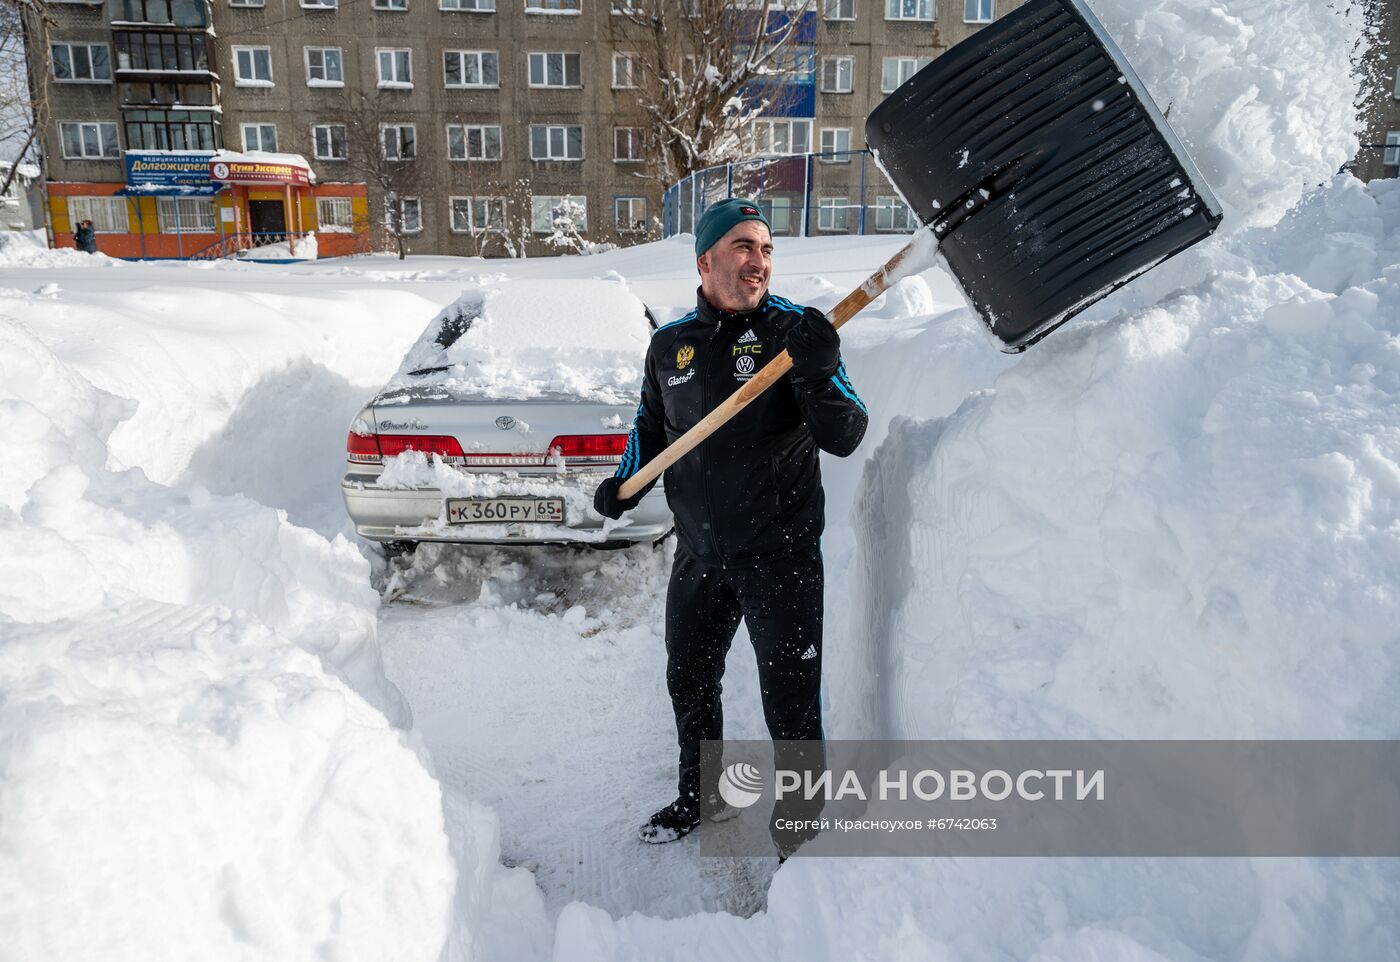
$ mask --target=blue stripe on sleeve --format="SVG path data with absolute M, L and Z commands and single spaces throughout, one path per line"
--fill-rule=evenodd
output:
M 850 382 L 844 367 L 844 362 L 838 362 L 838 369 L 831 377 L 831 381 L 843 395 L 855 403 L 863 413 L 868 414 L 867 408 L 858 396 Z
M 802 313 L 805 309 L 804 307 L 797 305 L 785 298 L 770 293 L 768 297 L 771 305 L 781 310 L 794 313 Z
M 636 464 L 639 454 L 639 441 L 637 423 L 640 419 L 645 401 L 644 395 L 639 403 L 632 428 L 629 434 L 629 438 L 618 468 L 614 476 L 625 479 L 635 472 Z

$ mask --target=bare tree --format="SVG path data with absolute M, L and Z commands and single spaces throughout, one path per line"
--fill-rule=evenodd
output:
M 48 120 L 45 78 L 50 68 L 49 32 L 54 20 L 42 3 L 35 0 L 0 0 L 0 160 L 13 161 L 0 178 L 0 193 L 6 192 L 21 169 L 21 161 L 38 162 L 40 153 L 40 135 Z
M 668 185 L 703 168 L 733 161 L 743 155 L 745 132 L 755 118 L 780 106 L 785 85 L 772 83 L 792 71 L 810 69 L 808 33 L 815 15 L 814 0 L 612 0 L 611 37 L 613 48 L 630 56 L 633 90 L 647 125 L 643 141 L 649 176 Z
M 371 219 L 379 238 L 378 249 L 396 250 L 400 259 L 406 257 L 408 240 L 422 230 L 422 195 L 427 179 L 418 158 L 417 129 L 413 124 L 399 120 L 384 96 L 373 97 L 360 94 L 356 108 L 346 122 L 347 167 L 361 175 L 371 189 L 370 205 L 382 204 L 383 217 Z

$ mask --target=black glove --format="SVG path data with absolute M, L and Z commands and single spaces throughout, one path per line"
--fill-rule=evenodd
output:
M 620 518 L 623 513 L 636 507 L 641 501 L 641 495 L 628 499 L 621 499 L 619 495 L 619 489 L 626 479 L 617 477 L 611 477 L 604 480 L 597 488 L 594 498 L 594 506 L 596 511 L 605 517 L 616 520 Z
M 794 373 L 803 380 L 817 382 L 828 380 L 835 372 L 838 366 L 840 342 L 838 334 L 823 312 L 808 306 L 798 321 L 788 330 L 785 346 L 792 359 Z

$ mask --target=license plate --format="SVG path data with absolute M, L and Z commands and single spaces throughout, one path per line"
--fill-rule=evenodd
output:
M 497 499 L 447 499 L 447 517 L 449 524 L 533 522 L 562 522 L 564 518 L 564 501 L 558 498 L 501 498 Z

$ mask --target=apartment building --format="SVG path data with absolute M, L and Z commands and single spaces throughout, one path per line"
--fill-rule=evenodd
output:
M 386 222 L 413 253 L 545 253 L 562 209 L 585 240 L 625 244 L 660 235 L 662 185 L 648 174 L 640 149 L 645 126 L 628 51 L 618 48 L 611 0 L 49 0 L 57 22 L 41 76 L 52 122 L 43 139 L 54 241 L 66 247 L 77 216 L 93 217 L 102 249 L 121 256 L 207 256 L 237 249 L 227 238 L 316 235 L 322 256 L 381 244 Z M 834 156 L 813 179 L 822 190 L 843 180 L 840 152 L 861 149 L 863 118 L 887 93 L 930 59 L 1023 0 L 816 0 L 779 84 L 789 88 L 750 133 L 749 149 L 768 156 L 823 151 Z

